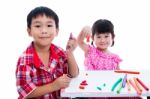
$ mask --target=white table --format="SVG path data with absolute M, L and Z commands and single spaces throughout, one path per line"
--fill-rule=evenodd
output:
M 131 91 L 129 91 L 127 90 L 127 86 L 126 84 L 125 88 L 122 88 L 120 93 L 119 94 L 116 92 L 118 89 L 119 85 L 116 87 L 114 91 L 111 91 L 112 87 L 116 81 L 120 78 L 124 78 L 125 73 L 117 73 L 113 71 L 80 71 L 78 77 L 72 79 L 72 80 L 69 87 L 61 90 L 61 97 L 72 97 L 70 98 L 79 97 L 115 97 L 134 96 L 138 96 L 138 95 L 133 87 L 131 85 Z M 150 77 L 147 77 L 150 75 L 150 71 L 143 70 L 145 71 L 140 71 L 139 70 L 140 74 L 128 74 L 127 79 L 131 79 L 134 82 L 133 77 L 137 77 L 144 82 L 145 85 L 149 88 L 150 88 Z M 86 80 L 88 85 L 83 88 L 85 89 L 80 89 L 79 87 L 81 82 L 83 81 Z M 141 88 L 143 89 L 141 96 L 150 96 L 150 91 L 145 91 L 142 86 Z M 98 90 L 97 87 L 100 87 L 101 89 L 102 90 Z M 105 87 L 104 85 L 105 83 Z

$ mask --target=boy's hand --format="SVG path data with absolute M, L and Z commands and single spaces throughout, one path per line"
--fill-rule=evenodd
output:
M 68 74 L 64 74 L 58 78 L 53 82 L 54 84 L 58 89 L 58 90 L 64 88 L 68 87 L 71 80 L 71 78 L 66 75 Z
M 76 38 L 72 37 L 71 36 L 71 40 L 70 38 L 67 43 L 66 50 L 68 52 L 73 52 L 77 46 L 77 42 Z

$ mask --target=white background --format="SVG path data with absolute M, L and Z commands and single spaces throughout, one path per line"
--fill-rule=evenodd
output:
M 125 69 L 135 69 L 139 70 L 144 69 L 150 69 L 150 41 L 149 37 L 150 31 L 150 17 L 149 10 L 150 8 L 148 0 L 89 0 L 23 0 L 5 0 L 0 3 L 0 61 L 0 97 L 7 99 L 16 99 L 18 95 L 16 91 L 15 80 L 15 72 L 17 60 L 19 56 L 26 48 L 32 40 L 28 35 L 26 31 L 26 16 L 31 10 L 37 6 L 47 6 L 54 10 L 58 14 L 60 21 L 60 31 L 58 36 L 55 40 L 54 43 L 64 48 L 69 37 L 71 31 L 76 38 L 77 36 L 83 26 L 88 25 L 92 26 L 93 22 L 94 22 L 98 19 L 103 18 L 108 19 L 112 21 L 115 27 L 115 32 L 116 36 L 115 41 L 115 46 L 111 48 L 112 52 L 119 54 L 123 61 L 120 65 L 120 68 Z M 80 69 L 84 69 L 83 63 L 84 57 L 82 50 L 78 47 L 74 53 L 78 63 Z

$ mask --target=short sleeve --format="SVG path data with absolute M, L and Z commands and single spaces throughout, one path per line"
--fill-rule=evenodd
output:
M 29 66 L 19 65 L 17 66 L 16 75 L 16 79 L 17 81 L 16 82 L 17 90 L 19 94 L 19 99 L 20 99 L 24 98 L 34 90 L 36 89 L 36 87 L 34 83 L 32 83 L 30 73 L 31 75 L 31 67 Z
M 87 45 L 89 46 L 86 48 L 88 48 L 86 53 L 84 53 L 85 57 L 87 57 L 88 53 L 89 55 L 92 50 L 92 46 L 91 45 Z
M 115 55 L 114 60 L 119 66 L 120 62 L 122 62 L 122 59 L 117 55 Z

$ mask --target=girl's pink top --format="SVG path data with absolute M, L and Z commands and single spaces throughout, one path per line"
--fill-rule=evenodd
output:
M 89 46 L 89 49 L 85 56 L 85 60 L 84 63 L 87 71 L 88 70 L 114 70 L 118 69 L 118 66 L 121 61 L 122 61 L 118 55 L 111 53 L 109 53 L 103 52 L 99 50 L 93 46 Z

